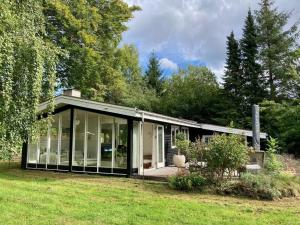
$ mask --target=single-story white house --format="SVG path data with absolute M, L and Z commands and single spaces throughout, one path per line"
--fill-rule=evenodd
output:
M 228 133 L 241 135 L 245 137 L 245 140 L 251 141 L 252 137 L 252 131 L 232 128 L 208 124 L 198 123 L 194 121 L 176 118 L 132 108 L 87 100 L 80 98 L 80 92 L 73 90 L 66 90 L 63 95 L 55 97 L 54 102 L 55 109 L 52 123 L 48 125 L 47 132 L 39 135 L 38 141 L 34 143 L 29 142 L 24 144 L 22 155 L 22 167 L 25 169 L 34 169 L 75 172 L 122 175 L 127 176 L 142 174 L 146 170 L 152 170 L 172 165 L 172 159 L 176 151 L 175 135 L 179 132 L 183 132 L 186 138 L 193 141 L 196 137 L 200 137 L 204 142 L 208 142 L 210 137 L 215 133 Z M 41 115 L 47 108 L 49 102 L 44 102 L 39 107 Z M 260 139 L 266 139 L 267 133 L 260 133 Z

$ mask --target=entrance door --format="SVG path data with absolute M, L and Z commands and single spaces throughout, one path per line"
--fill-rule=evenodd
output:
M 157 125 L 156 133 L 157 139 L 156 137 L 157 147 L 157 152 L 156 156 L 157 160 L 157 168 L 160 168 L 165 166 L 165 162 L 164 147 L 164 127 L 160 125 Z

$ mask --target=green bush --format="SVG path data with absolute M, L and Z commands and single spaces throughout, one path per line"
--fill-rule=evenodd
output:
M 218 180 L 223 180 L 225 173 L 229 179 L 233 172 L 239 170 L 246 164 L 249 159 L 248 148 L 245 144 L 244 140 L 241 136 L 235 135 L 229 135 L 223 134 L 221 135 L 215 135 L 210 141 L 208 146 L 209 150 L 206 155 L 207 169 L 211 172 L 212 176 Z
M 256 199 L 267 200 L 272 200 L 281 198 L 286 197 L 292 197 L 297 196 L 300 191 L 300 178 L 293 176 L 288 176 L 284 174 L 271 175 L 262 173 L 258 174 L 244 173 L 246 174 L 242 174 L 240 180 L 234 181 L 223 182 L 217 186 L 216 192 L 220 194 L 231 195 L 235 195 L 248 197 Z
M 278 153 L 279 149 L 277 140 L 271 137 L 270 138 L 267 144 L 266 157 L 264 167 L 267 172 L 272 173 L 278 173 L 282 170 L 283 166 L 283 165 L 277 158 L 276 153 Z
M 192 174 L 188 175 L 177 175 L 169 177 L 169 186 L 174 189 L 183 191 L 202 190 L 204 186 L 208 184 L 208 183 L 207 179 L 197 174 Z

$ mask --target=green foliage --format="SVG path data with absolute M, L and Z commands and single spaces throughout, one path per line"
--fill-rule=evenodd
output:
M 271 175 L 262 173 L 256 174 L 246 173 L 241 175 L 240 181 L 234 181 L 222 183 L 221 185 L 217 187 L 217 192 L 220 194 L 234 195 L 243 196 L 256 199 L 267 200 L 273 200 L 285 197 L 293 197 L 298 195 L 300 190 L 300 181 L 298 177 L 279 174 L 277 175 Z
M 147 69 L 145 73 L 145 77 L 149 87 L 155 90 L 158 95 L 160 95 L 162 91 L 163 87 L 164 78 L 163 75 L 163 71 L 161 70 L 159 61 L 157 57 L 153 51 L 149 59 L 149 63 Z
M 119 69 L 122 73 L 126 81 L 126 89 L 124 95 L 121 100 L 120 98 L 121 104 L 131 107 L 136 107 L 140 109 L 152 111 L 154 106 L 157 105 L 159 100 L 156 94 L 156 91 L 151 88 L 148 88 L 147 83 L 143 76 L 142 77 L 142 72 L 141 68 L 139 64 L 139 57 L 138 52 L 135 46 L 131 45 L 124 45 L 122 48 L 118 49 L 117 53 L 116 53 L 118 61 L 116 63 L 119 67 Z
M 81 90 L 83 96 L 90 99 L 111 102 L 119 102 L 126 90 L 126 85 L 124 77 L 118 67 L 118 60 L 116 52 L 122 37 L 122 33 L 127 30 L 125 23 L 129 21 L 133 16 L 133 11 L 137 10 L 137 7 L 129 7 L 125 2 L 117 0 L 112 1 L 104 0 L 93 0 L 89 1 L 85 0 L 78 1 L 58 0 L 53 1 L 46 1 L 45 14 L 47 21 L 47 28 L 48 38 L 67 52 L 67 57 L 61 57 L 59 67 L 58 74 L 60 87 L 73 87 Z
M 278 173 L 282 170 L 283 166 L 281 162 L 277 159 L 276 155 L 279 151 L 278 141 L 274 138 L 270 137 L 268 140 L 266 152 L 266 156 L 265 160 L 264 167 L 269 173 Z
M 215 135 L 210 141 L 209 146 L 209 151 L 206 158 L 207 165 L 207 169 L 212 173 L 212 176 L 218 180 L 224 178 L 225 172 L 229 178 L 231 177 L 233 172 L 242 168 L 247 162 L 249 158 L 248 153 L 248 148 L 245 144 L 245 142 L 243 138 L 239 136 L 235 135 L 229 135 L 224 134 L 220 135 Z
M 216 76 L 208 68 L 199 66 L 188 66 L 188 69 L 182 69 L 177 73 L 172 75 L 165 83 L 164 90 L 165 90 L 161 98 L 157 111 L 172 116 L 190 119 L 201 122 L 214 122 L 218 121 L 222 124 L 227 124 L 235 117 L 227 111 L 233 109 L 228 106 L 228 102 L 222 93 L 216 80 Z M 230 115 L 229 119 L 225 118 Z
M 181 132 L 179 132 L 176 136 L 176 148 L 178 152 L 178 155 L 183 154 L 185 155 L 187 153 L 190 146 L 190 141 L 185 138 L 185 134 Z
M 243 81 L 241 63 L 241 52 L 239 44 L 237 40 L 236 40 L 233 32 L 231 32 L 230 36 L 227 37 L 227 52 L 226 65 L 225 67 L 226 69 L 224 77 L 224 89 L 226 92 L 228 96 L 233 97 L 236 104 L 240 104 L 242 101 L 242 94 L 241 90 L 242 90 Z
M 297 40 L 299 35 L 297 23 L 286 29 L 291 13 L 281 12 L 274 6 L 274 1 L 270 0 L 261 0 L 260 9 L 256 11 L 256 19 L 258 31 L 259 57 L 264 75 L 267 79 L 269 92 L 269 100 L 275 100 L 289 98 L 295 95 L 295 89 L 297 89 L 299 84 L 295 83 L 295 78 L 292 72 L 297 65 L 297 58 L 294 53 L 298 48 Z
M 252 15 L 251 10 L 249 10 L 245 22 L 245 26 L 243 30 L 243 36 L 241 40 L 242 62 L 243 80 L 243 84 L 242 89 L 239 90 L 242 94 L 245 100 L 246 101 L 242 104 L 246 104 L 246 109 L 249 115 L 251 111 L 249 106 L 260 103 L 266 97 L 265 88 L 265 82 L 262 76 L 260 65 L 258 62 L 258 51 L 257 30 L 254 19 Z
M 208 184 L 208 180 L 200 175 L 192 173 L 193 174 L 185 175 L 177 175 L 169 177 L 168 182 L 169 182 L 169 186 L 174 189 L 183 191 L 202 190 L 204 186 L 205 186 Z
M 294 101 L 285 102 L 279 103 L 272 102 L 267 101 L 263 103 L 261 108 L 262 110 L 261 117 L 262 125 L 265 131 L 271 136 L 278 139 L 278 143 L 282 152 L 286 152 L 300 156 L 300 110 L 299 99 Z
M 50 100 L 54 97 L 54 91 L 58 58 L 62 51 L 44 37 L 48 36 L 45 30 L 45 20 L 43 12 L 43 6 L 41 1 L 28 0 L 20 1 L 13 1 L 3 0 L 0 4 L 1 11 L 0 16 L 0 109 L 0 159 L 11 159 L 20 149 L 22 142 L 26 140 L 28 133 L 34 130 L 36 122 L 36 115 L 40 101 L 47 99 Z M 51 103 L 48 111 L 52 110 Z

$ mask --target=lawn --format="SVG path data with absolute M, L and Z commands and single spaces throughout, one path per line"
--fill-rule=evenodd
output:
M 275 202 L 259 201 L 246 199 L 194 193 L 182 193 L 170 190 L 165 183 L 154 182 L 123 178 L 110 177 L 38 171 L 20 170 L 16 164 L 0 163 L 0 223 L 5 225 L 14 224 L 75 224 L 156 224 L 226 224 L 230 225 L 239 224 L 273 224 L 300 224 L 300 199 L 287 199 Z

